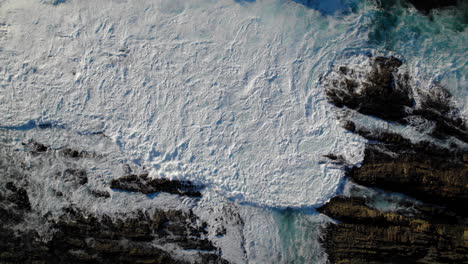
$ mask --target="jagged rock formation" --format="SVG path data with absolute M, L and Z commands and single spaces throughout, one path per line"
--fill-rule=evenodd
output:
M 347 168 L 347 175 L 353 181 L 364 186 L 375 187 L 388 191 L 400 192 L 423 202 L 417 205 L 411 205 L 411 210 L 393 211 L 380 211 L 370 205 L 370 198 L 336 197 L 318 210 L 342 222 L 327 226 L 325 232 L 326 236 L 323 243 L 333 263 L 463 263 L 468 261 L 468 232 L 466 206 L 468 199 L 468 153 L 462 144 L 467 143 L 467 129 L 465 123 L 451 103 L 449 91 L 437 86 L 428 92 L 412 89 L 409 74 L 398 70 L 403 63 L 395 58 L 378 57 L 371 60 L 371 70 L 365 75 L 365 80 L 360 82 L 355 77 L 360 74 L 346 67 L 340 67 L 336 74 L 337 78 L 326 83 L 327 94 L 331 104 L 364 114 L 375 116 L 388 121 L 417 127 L 414 118 L 423 119 L 433 125 L 429 134 L 438 142 L 454 137 L 463 142 L 459 144 L 449 144 L 450 148 L 423 140 L 415 142 L 393 132 L 370 129 L 351 121 L 344 121 L 344 128 L 371 141 L 366 146 L 364 159 L 360 167 Z
M 200 188 L 196 186 L 189 181 L 184 181 L 164 179 L 153 179 L 148 177 L 148 174 L 143 174 L 141 175 L 130 175 L 126 176 L 116 179 L 112 180 L 110 184 L 112 189 L 117 189 L 126 191 L 139 192 L 146 194 L 158 192 L 165 192 L 173 194 L 177 194 L 192 197 L 201 197 Z

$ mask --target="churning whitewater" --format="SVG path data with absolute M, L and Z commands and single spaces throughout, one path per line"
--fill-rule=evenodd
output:
M 338 19 L 290 1 L 265 1 L 238 3 L 234 1 L 169 1 L 128 3 L 124 1 L 100 1 L 87 3 L 72 1 L 57 6 L 28 1 L 8 1 L 2 7 L 6 33 L 2 40 L 5 77 L 3 81 L 1 124 L 5 126 L 21 126 L 31 120 L 38 122 L 54 122 L 78 133 L 101 132 L 115 141 L 130 162 L 145 166 L 152 176 L 192 180 L 208 186 L 207 191 L 220 193 L 230 198 L 260 205 L 287 207 L 309 206 L 326 202 L 336 191 L 344 171 L 327 163 L 323 155 L 336 152 L 354 164 L 360 161 L 363 140 L 343 130 L 318 84 L 319 77 L 336 54 L 347 47 L 355 45 L 366 36 L 352 25 L 360 20 L 359 15 L 352 14 Z

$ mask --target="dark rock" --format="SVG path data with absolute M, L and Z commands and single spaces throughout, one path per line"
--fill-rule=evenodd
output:
M 367 186 L 377 187 L 386 190 L 397 192 L 401 192 L 421 200 L 431 203 L 439 204 L 453 209 L 462 215 L 466 214 L 466 204 L 468 201 L 468 193 L 466 187 L 468 184 L 468 153 L 441 148 L 427 142 L 421 142 L 417 144 L 412 144 L 403 138 L 397 137 L 389 139 L 387 137 L 387 142 L 402 142 L 401 144 L 389 143 L 384 145 L 379 143 L 374 143 L 370 144 L 366 147 L 364 160 L 362 166 L 353 168 L 350 170 L 348 175 L 357 183 Z M 392 155 L 388 153 L 397 153 Z
M 381 0 L 377 2 L 379 7 L 387 11 L 392 11 L 392 9 L 397 9 L 402 6 L 407 8 L 411 6 L 422 12 L 423 14 L 427 15 L 434 9 L 438 9 L 457 6 L 462 7 L 462 4 L 468 2 L 465 0 L 409 0 L 405 1 L 393 0 Z
M 63 173 L 64 177 L 67 179 L 71 179 L 71 180 L 76 182 L 80 185 L 83 185 L 87 183 L 88 181 L 88 179 L 86 171 L 77 169 L 66 169 Z
M 317 210 L 339 220 L 340 224 L 330 224 L 325 230 L 325 236 L 322 242 L 329 256 L 329 260 L 333 263 L 461 263 L 468 261 L 468 248 L 465 241 L 465 232 L 466 226 L 463 222 L 457 223 L 434 223 L 425 219 L 431 219 L 430 215 L 422 218 L 426 213 L 413 217 L 406 216 L 395 212 L 381 212 L 367 206 L 364 199 L 355 198 L 335 197 L 325 205 Z M 448 218 L 453 217 L 448 214 Z
M 138 212 L 134 215 L 115 219 L 105 216 L 99 218 L 93 215 L 74 208 L 68 208 L 60 218 L 52 222 L 52 239 L 46 243 L 36 232 L 26 230 L 14 231 L 0 224 L 0 263 L 190 263 L 173 257 L 171 253 L 153 245 L 156 240 L 159 244 L 172 243 L 188 250 L 200 250 L 197 263 L 228 263 L 219 256 L 219 251 L 206 238 L 206 230 L 197 224 L 199 221 L 195 215 L 179 211 L 157 211 L 153 214 Z
M 428 13 L 433 9 L 443 8 L 457 5 L 457 3 L 462 1 L 456 0 L 408 0 L 415 8 L 425 13 Z
M 46 152 L 48 149 L 49 151 L 49 147 L 43 144 L 36 142 L 32 140 L 31 140 L 27 142 L 29 143 L 22 143 L 22 145 L 24 145 L 28 147 L 30 152 L 34 154 L 38 154 Z
M 326 157 L 332 160 L 337 160 L 338 158 L 339 157 L 334 154 L 328 154 L 323 156 Z
M 64 196 L 59 202 L 69 205 L 68 194 L 79 188 L 90 191 L 80 193 L 84 195 L 93 195 L 99 197 L 110 197 L 108 192 L 80 187 L 88 182 L 88 176 L 85 170 L 72 168 L 50 175 L 65 184 L 64 189 L 54 190 L 47 186 L 35 185 L 35 181 L 30 182 L 26 171 L 14 169 L 17 161 L 8 156 L 0 160 L 0 185 L 0 263 L 121 263 L 228 263 L 220 257 L 221 253 L 208 238 L 207 225 L 191 211 L 167 210 L 136 211 L 112 215 L 98 215 L 88 212 L 86 208 L 66 207 L 58 219 L 49 212 L 45 213 L 32 207 L 29 201 L 28 192 L 30 187 L 41 199 L 41 190 L 59 196 Z M 192 188 L 181 183 L 176 189 L 182 193 L 193 191 L 181 188 Z M 34 228 L 45 228 L 45 232 L 37 233 Z M 175 248 L 177 253 L 170 251 L 164 248 Z M 175 188 L 173 183 L 169 183 L 170 188 Z M 184 256 L 190 256 L 188 260 L 184 260 Z M 65 194 L 60 191 L 67 190 Z
M 356 128 L 355 123 L 351 121 L 347 120 L 343 125 L 343 128 L 351 132 L 354 132 Z
M 31 206 L 27 192 L 24 188 L 19 188 L 15 186 L 13 182 L 8 182 L 5 186 L 10 192 L 11 193 L 7 193 L 6 200 L 12 203 L 20 210 L 31 210 Z
M 61 150 L 62 155 L 66 156 L 64 157 L 75 158 L 93 158 L 97 156 L 93 153 L 92 153 L 85 151 L 81 151 L 73 149 L 67 148 L 65 148 Z
M 426 141 L 414 143 L 398 134 L 385 131 L 371 131 L 360 127 L 355 129 L 356 133 L 373 142 L 366 145 L 364 160 L 362 166 L 351 168 L 347 174 L 357 183 L 367 186 L 376 187 L 389 191 L 400 192 L 424 201 L 449 207 L 465 216 L 465 204 L 468 200 L 468 193 L 465 188 L 468 184 L 468 153 L 457 148 L 447 149 Z
M 227 264 L 230 263 L 226 260 L 222 258 L 217 254 L 200 254 L 201 262 L 201 263 L 206 264 Z
M 347 163 L 344 157 L 340 155 L 330 154 L 325 155 L 323 156 L 331 160 L 332 163 L 335 164 L 346 165 L 347 167 Z
M 443 139 L 452 136 L 468 143 L 468 128 L 451 101 L 451 94 L 443 87 L 437 86 L 423 90 L 418 90 L 410 88 L 410 77 L 407 73 L 397 71 L 403 62 L 395 57 L 377 57 L 372 59 L 372 69 L 367 73 L 363 73 L 366 77 L 365 81 L 356 79 L 358 75 L 354 70 L 349 69 L 345 66 L 340 66 L 336 71 L 339 77 L 324 82 L 326 92 L 329 102 L 338 107 L 346 107 L 357 111 L 363 114 L 377 117 L 388 121 L 418 126 L 413 120 L 422 119 L 434 125 L 431 135 L 439 139 Z M 354 124 L 348 120 L 344 125 L 345 129 L 354 132 Z M 417 105 L 412 91 L 417 90 L 419 105 Z
M 110 196 L 109 192 L 105 191 L 97 190 L 90 190 L 91 194 L 95 196 L 95 197 L 110 198 Z
M 57 231 L 49 246 L 59 256 L 61 261 L 74 261 L 91 258 L 94 263 L 109 263 L 113 262 L 124 263 L 166 263 L 181 263 L 172 258 L 171 254 L 151 245 L 156 238 L 160 243 L 174 243 L 185 249 L 210 251 L 217 250 L 206 237 L 206 230 L 196 224 L 197 220 L 195 215 L 178 211 L 157 211 L 153 214 L 138 212 L 135 216 L 113 219 L 109 217 L 98 218 L 71 207 L 53 226 Z M 212 257 L 220 257 L 214 253 L 206 253 Z M 73 253 L 81 251 L 79 257 Z
M 41 242 L 37 233 L 33 231 L 28 231 L 16 232 L 10 229 L 0 226 L 0 263 L 57 263 L 46 261 L 50 256 L 48 249 L 45 244 Z
M 200 188 L 196 186 L 189 181 L 185 181 L 162 179 L 153 179 L 148 177 L 148 174 L 143 174 L 141 175 L 130 175 L 126 176 L 116 179 L 112 180 L 110 184 L 112 189 L 116 189 L 135 192 L 140 192 L 146 194 L 158 192 L 165 192 L 173 194 L 177 194 L 192 197 L 201 197 Z
M 468 192 L 468 152 L 456 144 L 445 142 L 449 148 L 426 141 L 414 142 L 394 132 L 370 129 L 350 121 L 345 121 L 344 128 L 369 140 L 365 148 L 364 160 L 359 167 L 346 168 L 347 175 L 355 182 L 361 185 L 378 188 L 385 191 L 400 192 L 421 202 L 405 202 L 394 200 L 384 200 L 393 204 L 390 208 L 402 208 L 394 211 L 376 210 L 379 199 L 372 201 L 375 197 L 364 195 L 360 197 L 336 197 L 317 210 L 340 221 L 325 228 L 325 238 L 322 242 L 332 263 L 468 263 L 468 247 L 466 235 Z M 352 77 L 358 77 L 353 70 L 341 66 L 336 72 L 340 77 L 327 84 L 327 94 L 331 103 L 339 107 L 345 106 L 354 111 L 381 118 L 386 121 L 415 126 L 421 120 L 434 126 L 429 134 L 438 142 L 454 137 L 468 143 L 467 128 L 457 109 L 452 105 L 450 92 L 440 87 L 436 86 L 426 91 L 411 89 L 408 74 L 397 71 L 402 62 L 394 58 L 376 57 L 373 62 L 371 71 L 364 74 L 367 80 L 360 82 Z M 414 97 L 419 98 L 417 103 L 412 102 Z M 413 97 L 413 90 L 418 94 Z
M 406 108 L 414 106 L 414 101 L 411 90 L 408 84 L 408 80 L 406 76 L 397 75 L 396 72 L 403 62 L 394 57 L 387 58 L 383 57 L 376 57 L 373 61 L 373 68 L 367 77 L 367 82 L 363 83 L 359 83 L 352 78 L 352 71 L 348 69 L 344 70 L 345 66 L 338 67 L 342 77 L 340 80 L 334 80 L 331 85 L 325 90 L 330 102 L 339 107 L 347 106 L 349 108 L 354 109 L 364 114 L 376 116 L 388 120 L 396 121 L 401 120 L 407 116 Z

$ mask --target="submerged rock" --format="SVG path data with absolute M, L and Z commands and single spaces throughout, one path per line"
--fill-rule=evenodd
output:
M 136 175 L 133 174 L 112 180 L 110 184 L 112 189 L 117 189 L 126 191 L 139 192 L 146 194 L 158 192 L 164 192 L 186 196 L 193 197 L 201 197 L 200 188 L 196 186 L 189 181 L 184 181 L 164 179 L 154 179 L 149 177 L 148 174 Z
M 468 2 L 465 0 L 402 0 L 381 0 L 377 2 L 378 6 L 390 12 L 393 9 L 397 9 L 401 4 L 405 7 L 413 7 L 424 14 L 428 15 L 433 9 L 438 9 L 450 7 L 462 4 Z
M 110 198 L 110 196 L 109 192 L 101 190 L 92 189 L 91 191 L 90 189 L 90 193 L 94 196 L 97 197 L 106 198 Z

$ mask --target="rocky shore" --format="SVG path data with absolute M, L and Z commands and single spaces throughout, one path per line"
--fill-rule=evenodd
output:
M 451 101 L 451 94 L 442 87 L 435 85 L 427 90 L 412 88 L 411 76 L 400 68 L 404 62 L 394 57 L 371 57 L 367 73 L 341 66 L 324 81 L 329 101 L 351 116 L 356 112 L 368 116 L 376 117 L 388 122 L 413 127 L 424 140 L 411 139 L 392 131 L 370 128 L 350 120 L 343 120 L 344 128 L 369 140 L 365 150 L 365 156 L 361 166 L 346 168 L 348 179 L 355 184 L 391 192 L 397 192 L 415 198 L 418 202 L 386 201 L 388 210 L 376 207 L 375 197 L 369 197 L 350 192 L 345 196 L 337 196 L 317 210 L 339 221 L 325 228 L 325 237 L 322 242 L 332 263 L 464 263 L 468 261 L 468 232 L 466 206 L 468 199 L 468 154 L 466 147 L 468 130 L 464 121 Z M 366 76 L 360 79 L 356 76 Z
M 36 141 L 29 141 L 23 144 L 26 152 L 17 152 L 0 145 L 0 241 L 0 263 L 163 263 L 229 263 L 221 257 L 221 252 L 208 237 L 208 224 L 198 217 L 191 209 L 149 208 L 123 208 L 123 212 L 99 213 L 94 209 L 76 203 L 73 198 L 75 194 L 96 201 L 93 205 L 111 198 L 111 189 L 148 194 L 161 192 L 184 196 L 190 199 L 201 197 L 200 189 L 189 182 L 161 179 L 149 179 L 147 174 L 122 176 L 104 184 L 105 189 L 91 186 L 95 178 L 88 169 L 79 166 L 100 157 L 89 152 L 66 148 L 62 149 L 54 149 Z M 25 168 L 35 164 L 47 166 L 48 172 L 37 182 L 34 173 Z M 45 200 L 45 206 L 59 206 L 44 210 L 39 204 Z M 19 156 L 8 156 L 12 153 Z

